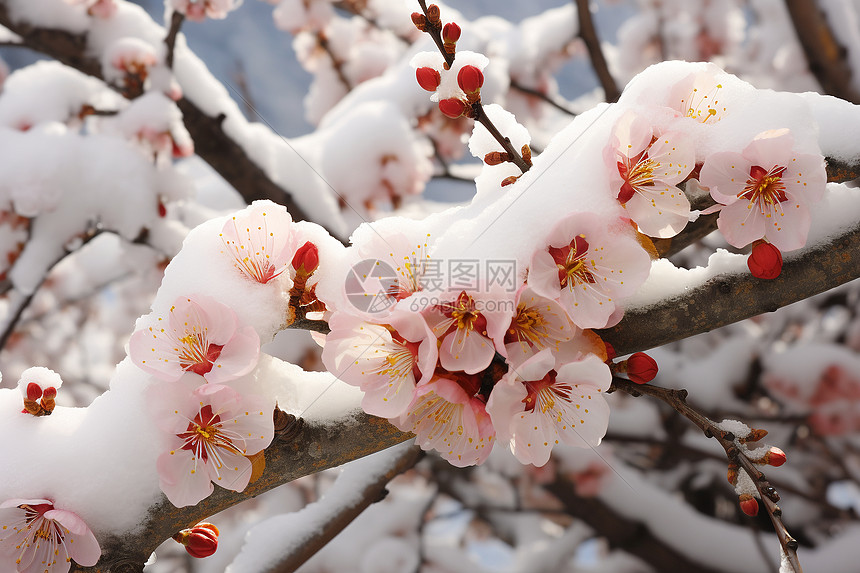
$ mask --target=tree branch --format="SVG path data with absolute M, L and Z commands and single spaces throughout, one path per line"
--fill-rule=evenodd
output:
M 621 93 L 609 70 L 608 65 L 602 51 L 599 38 L 594 25 L 589 5 L 589 0 L 576 0 L 579 26 L 579 35 L 586 45 L 593 67 L 604 91 L 606 102 L 616 102 Z
M 633 396 L 647 395 L 666 403 L 697 426 L 709 437 L 715 438 L 725 450 L 728 460 L 741 467 L 753 481 L 775 530 L 783 551 L 787 557 L 795 573 L 803 573 L 796 553 L 798 542 L 790 535 L 781 518 L 782 512 L 777 503 L 780 497 L 774 488 L 769 484 L 764 475 L 738 447 L 735 436 L 721 429 L 710 419 L 686 403 L 687 391 L 662 388 L 648 384 L 640 385 L 625 379 L 614 378 L 610 390 L 619 389 Z
M 860 105 L 860 94 L 852 84 L 852 71 L 846 57 L 846 51 L 839 43 L 828 23 L 825 15 L 819 8 L 815 0 L 786 0 L 786 5 L 798 39 L 806 55 L 810 71 L 816 78 L 826 93 Z
M 174 11 L 171 16 L 171 21 L 168 33 L 165 39 L 165 43 L 167 51 L 165 58 L 166 66 L 171 70 L 173 67 L 175 44 L 178 33 L 184 20 L 184 14 L 178 11 Z
M 222 125 L 225 118 L 223 114 L 216 117 L 207 116 L 193 101 L 183 98 L 176 103 L 182 112 L 185 125 L 195 143 L 195 152 L 208 163 L 230 184 L 237 190 L 248 203 L 260 199 L 268 199 L 286 206 L 295 220 L 311 220 L 308 215 L 292 198 L 293 193 L 284 189 L 272 180 L 257 163 L 252 160 L 241 146 L 224 132 Z M 87 55 L 88 42 L 86 34 L 78 35 L 61 30 L 38 28 L 26 22 L 17 22 L 12 20 L 5 0 L 0 0 L 0 24 L 21 37 L 24 44 L 90 76 L 103 80 L 99 60 Z
M 292 424 L 288 430 L 278 433 L 272 444 L 265 450 L 266 467 L 261 478 L 253 483 L 240 493 L 221 488 L 195 506 L 176 508 L 164 497 L 152 507 L 136 533 L 123 536 L 100 539 L 103 551 L 99 564 L 92 567 L 73 567 L 72 571 L 84 573 L 140 573 L 143 569 L 143 564 L 158 545 L 178 531 L 191 526 L 218 512 L 297 478 L 340 465 L 413 438 L 411 434 L 401 432 L 384 420 L 354 410 L 345 419 L 326 423 L 305 421 L 301 424 Z

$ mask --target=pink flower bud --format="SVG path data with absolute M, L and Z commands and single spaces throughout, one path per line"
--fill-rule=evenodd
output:
M 421 67 L 416 70 L 417 82 L 424 90 L 432 92 L 436 90 L 440 84 L 441 78 L 440 73 L 435 69 L 428 67 Z
M 57 393 L 57 392 L 56 388 L 52 386 L 45 389 L 44 388 L 43 394 L 43 398 L 50 400 L 54 399 L 56 397 Z M 29 389 L 28 387 L 28 391 L 29 393 Z
M 186 551 L 193 557 L 198 558 L 203 558 L 213 555 L 217 549 L 219 530 L 213 523 L 200 523 L 189 529 L 184 529 L 173 536 L 174 540 L 185 546 Z
M 627 373 L 630 380 L 638 384 L 644 384 L 654 379 L 658 371 L 658 367 L 656 361 L 648 355 L 642 352 L 636 352 L 627 361 Z
M 37 384 L 32 382 L 27 385 L 26 391 L 27 399 L 31 401 L 35 401 L 42 397 L 42 388 Z
M 477 67 L 470 65 L 466 65 L 459 71 L 457 79 L 459 87 L 467 94 L 473 94 L 481 90 L 484 80 L 483 73 Z
M 765 455 L 765 460 L 767 464 L 774 467 L 778 467 L 784 464 L 787 460 L 786 455 L 780 448 L 775 447 L 771 447 Z
M 462 116 L 466 110 L 466 103 L 459 99 L 453 98 L 450 98 L 439 101 L 439 108 L 441 112 L 449 118 L 456 119 Z
M 756 499 L 751 496 L 747 494 L 742 494 L 739 498 L 739 504 L 742 511 L 747 515 L 751 517 L 755 517 L 758 513 L 759 509 L 759 505 Z
M 754 244 L 752 251 L 747 261 L 748 267 L 753 276 L 763 279 L 775 279 L 780 275 L 782 267 L 783 261 L 781 253 L 773 244 L 764 241 Z
M 443 42 L 452 44 L 457 42 L 461 34 L 461 28 L 455 23 L 448 23 L 443 27 L 442 34 Z
M 306 274 L 310 274 L 314 272 L 318 266 L 319 262 L 319 258 L 318 247 L 309 241 L 297 250 L 292 261 L 292 266 L 298 271 Z

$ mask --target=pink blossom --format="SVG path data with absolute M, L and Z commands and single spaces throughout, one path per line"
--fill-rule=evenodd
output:
M 421 316 L 416 313 L 400 312 L 390 316 L 384 325 L 369 323 L 342 313 L 336 313 L 330 321 L 331 331 L 326 337 L 322 358 L 327 370 L 349 384 L 359 387 L 365 394 L 362 403 L 363 410 L 371 414 L 388 418 L 400 416 L 411 402 L 416 384 L 429 381 L 435 370 L 438 353 L 436 338 Z
M 194 377 L 188 376 L 178 383 L 153 385 L 149 395 L 149 401 L 159 426 L 170 434 L 169 449 L 156 460 L 161 489 L 176 507 L 196 504 L 214 491 L 213 483 L 234 491 L 243 491 L 249 482 L 252 466 L 247 456 L 260 452 L 271 443 L 274 435 L 272 407 L 259 397 L 241 395 L 231 388 L 220 384 L 209 384 L 197 386 Z
M 650 271 L 650 257 L 633 236 L 628 224 L 623 220 L 607 220 L 590 213 L 581 212 L 572 214 L 561 220 L 550 233 L 546 241 L 547 247 L 539 250 L 532 256 L 527 283 L 539 295 L 559 301 L 574 323 L 581 328 L 603 328 L 617 323 L 623 313 L 617 302 L 631 295 L 646 279 Z
M 236 9 L 242 4 L 242 0 L 170 0 L 170 4 L 173 9 L 183 14 L 190 20 L 199 22 L 204 20 L 206 17 L 214 19 L 222 19 L 226 18 L 228 12 Z
M 166 323 L 161 316 L 151 318 L 148 325 L 134 332 L 129 343 L 129 356 L 137 366 L 160 379 L 168 381 L 178 380 L 186 371 L 201 375 L 210 383 L 221 383 L 240 377 L 250 372 L 256 365 L 259 356 L 260 342 L 256 331 L 250 326 L 238 327 L 236 314 L 228 307 L 206 296 L 196 296 L 192 298 L 181 297 L 171 306 Z
M 495 354 L 494 342 L 489 338 L 488 331 L 496 331 L 508 324 L 513 313 L 513 302 L 495 294 L 463 291 L 453 291 L 441 296 L 441 302 L 424 312 L 425 318 L 440 341 L 439 358 L 442 367 L 450 371 L 462 371 L 472 374 L 482 371 L 489 365 Z
M 590 353 L 605 354 L 605 348 L 597 336 L 590 331 L 583 331 L 576 327 L 558 302 L 536 294 L 533 289 L 525 285 L 517 292 L 516 305 L 516 314 L 504 329 L 504 322 L 496 321 L 496 330 L 488 330 L 490 337 L 495 341 L 497 350 L 508 359 L 509 363 L 516 366 L 542 350 L 551 349 L 559 364 L 579 359 L 582 355 Z
M 596 447 L 608 428 L 609 407 L 600 393 L 608 389 L 612 378 L 609 367 L 593 354 L 580 361 L 566 364 L 554 371 L 555 360 L 549 350 L 544 350 L 504 376 L 494 387 L 487 403 L 487 409 L 500 441 L 509 443 L 512 452 L 522 462 L 542 466 L 548 461 L 553 447 L 561 442 L 580 447 Z
M 70 511 L 55 508 L 52 501 L 44 499 L 11 499 L 0 504 L 0 570 L 5 572 L 36 573 L 64 573 L 69 571 L 72 558 L 80 566 L 91 566 L 97 563 L 101 555 L 101 549 L 92 532 L 78 515 Z
M 158 62 L 155 50 L 151 44 L 137 38 L 129 37 L 118 40 L 110 46 L 107 56 L 112 67 L 127 74 L 139 75 L 142 79 L 147 77 L 149 68 L 155 66 Z
M 787 129 L 762 132 L 741 152 L 717 152 L 708 157 L 701 171 L 700 183 L 709 189 L 713 199 L 726 206 L 719 211 L 718 227 L 728 242 L 737 247 L 742 247 L 764 237 L 782 252 L 798 249 L 805 244 L 810 224 L 809 205 L 820 200 L 825 192 L 826 174 L 823 156 L 794 152 L 794 139 Z
M 359 316 L 370 317 L 381 320 L 400 306 L 400 302 L 417 292 L 429 287 L 425 274 L 430 265 L 429 246 L 430 235 L 421 233 L 386 233 L 384 237 L 376 233 L 368 235 L 365 241 L 356 243 L 353 257 L 355 261 L 344 283 L 344 293 L 351 306 L 348 311 Z
M 612 190 L 642 233 L 653 237 L 668 238 L 676 235 L 686 226 L 690 213 L 690 203 L 683 191 L 676 186 L 690 174 L 695 165 L 695 148 L 692 140 L 688 135 L 678 132 L 655 133 L 645 117 L 628 112 L 619 120 L 614 129 L 612 139 L 605 154 L 610 172 Z
M 260 201 L 235 214 L 223 226 L 220 236 L 225 246 L 225 252 L 233 258 L 236 267 L 250 279 L 262 284 L 266 284 L 287 270 L 295 252 L 296 246 L 291 216 L 284 207 L 273 203 Z
M 436 376 L 429 382 L 418 387 L 413 400 L 404 415 L 390 421 L 400 430 L 415 433 L 417 445 L 426 450 L 436 449 L 442 457 L 458 468 L 482 463 L 489 455 L 492 448 L 495 433 L 483 401 L 475 396 L 479 389 L 478 376 L 447 374 L 443 376 Z M 468 392 L 462 385 L 469 385 Z
M 721 101 L 720 91 L 723 87 L 721 81 L 717 76 L 726 73 L 714 64 L 706 64 L 705 69 L 701 71 L 692 73 L 677 83 L 671 91 L 669 106 L 687 117 L 704 124 L 712 124 L 721 120 L 727 113 L 727 108 Z

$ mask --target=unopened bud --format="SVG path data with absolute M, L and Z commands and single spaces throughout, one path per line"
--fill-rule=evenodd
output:
M 603 341 L 603 343 L 605 347 L 607 356 L 607 360 L 612 360 L 617 357 L 617 353 L 614 348 L 609 342 Z
M 727 481 L 733 486 L 737 484 L 739 473 L 739 469 L 737 464 L 733 463 L 729 463 L 727 473 Z
M 43 390 L 43 398 L 48 399 L 53 399 L 57 396 L 57 391 L 55 387 L 49 387 Z
M 50 415 L 55 407 L 55 401 L 51 398 L 46 398 L 43 394 L 43 396 L 39 403 L 42 411 L 42 415 Z
M 449 118 L 456 119 L 460 117 L 465 113 L 467 108 L 466 103 L 459 99 L 455 98 L 448 98 L 439 101 L 439 108 L 441 112 Z
M 749 434 L 745 436 L 738 439 L 739 443 L 748 443 L 757 442 L 766 437 L 768 433 L 767 430 L 761 429 L 752 429 Z
M 461 28 L 455 23 L 448 23 L 443 27 L 442 34 L 442 38 L 444 43 L 454 44 L 459 40 L 461 33 Z
M 440 10 L 438 6 L 432 3 L 427 9 L 427 18 L 431 24 L 437 24 L 437 25 L 441 23 L 440 16 Z
M 654 379 L 658 372 L 658 367 L 656 361 L 648 355 L 642 352 L 636 352 L 627 361 L 627 374 L 630 380 L 637 384 L 644 384 Z
M 479 92 L 484 82 L 484 77 L 482 71 L 476 67 L 471 65 L 467 65 L 462 67 L 458 74 L 457 80 L 459 86 L 465 93 L 470 95 Z
M 203 558 L 213 555 L 217 549 L 219 530 L 213 523 L 200 523 L 189 529 L 184 529 L 173 536 L 173 539 L 184 546 L 186 550 L 192 557 L 199 558 Z
M 28 413 L 35 416 L 39 415 L 41 411 L 41 407 L 38 402 L 28 399 L 24 399 L 24 408 L 21 413 Z
M 752 251 L 748 258 L 747 262 L 749 270 L 755 277 L 768 280 L 777 278 L 781 273 L 783 262 L 781 253 L 777 247 L 770 243 L 762 241 L 754 244 Z
M 510 185 L 514 183 L 518 180 L 519 176 L 510 176 L 501 181 L 501 187 L 504 187 Z
M 528 165 L 532 165 L 531 157 L 532 158 L 531 150 L 528 144 L 524 144 L 521 149 L 523 159 Z
M 419 85 L 426 91 L 434 92 L 439 86 L 441 79 L 440 73 L 435 69 L 428 67 L 420 67 L 416 69 L 416 78 Z
M 292 261 L 292 266 L 299 272 L 309 275 L 317 269 L 319 262 L 319 255 L 317 246 L 308 241 L 297 250 Z
M 37 401 L 42 395 L 42 388 L 37 384 L 32 382 L 27 385 L 26 391 L 26 395 L 28 400 L 33 401 Z
M 484 163 L 488 165 L 498 165 L 502 163 L 511 161 L 509 153 L 503 152 L 490 152 L 485 155 L 484 159 Z
M 765 455 L 764 458 L 765 463 L 774 467 L 778 467 L 784 464 L 787 460 L 786 455 L 780 448 L 775 447 L 771 447 Z
M 747 515 L 751 517 L 755 517 L 758 513 L 759 509 L 759 504 L 755 498 L 748 494 L 743 494 L 739 496 L 739 504 L 742 511 Z
M 427 24 L 427 18 L 422 14 L 418 12 L 412 12 L 411 17 L 412 21 L 416 28 L 423 32 L 426 30 Z

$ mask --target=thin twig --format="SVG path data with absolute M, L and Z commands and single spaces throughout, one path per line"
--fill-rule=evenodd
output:
M 343 67 L 343 62 L 335 55 L 327 38 L 323 32 L 317 32 L 317 40 L 318 44 L 326 53 L 330 59 L 333 68 L 338 78 L 345 88 L 347 92 L 352 90 L 352 84 L 345 74 Z
M 510 83 L 510 87 L 527 95 L 536 98 L 568 115 L 574 117 L 578 115 L 551 98 L 546 94 L 535 89 L 524 86 L 515 80 L 511 79 Z
M 173 69 L 175 45 L 178 33 L 184 20 L 184 14 L 178 11 L 172 13 L 170 26 L 165 41 L 167 51 L 165 59 L 166 66 L 170 69 Z
M 519 150 L 515 149 L 509 138 L 503 136 L 486 114 L 480 100 L 470 104 L 470 117 L 482 124 L 495 139 L 501 144 L 503 148 L 508 154 L 512 162 L 524 173 L 530 169 L 530 165 L 523 158 Z M 433 39 L 440 52 L 443 56 L 448 67 L 452 66 L 456 55 L 446 52 L 441 35 L 441 26 L 433 24 L 427 17 L 428 22 L 425 30 Z M 427 15 L 427 9 L 426 0 L 417 0 L 426 17 Z
M 607 62 L 601 48 L 599 39 L 592 18 L 588 0 L 576 0 L 579 25 L 579 35 L 585 44 L 589 54 L 595 72 L 604 90 L 606 102 L 616 102 L 620 96 L 620 91 L 614 79 L 609 71 Z
M 795 573 L 802 573 L 802 568 L 798 560 L 796 551 L 799 544 L 789 533 L 781 519 L 782 512 L 778 505 L 779 495 L 756 466 L 739 448 L 734 435 L 718 427 L 716 423 L 686 403 L 687 391 L 662 388 L 648 384 L 639 385 L 621 378 L 613 378 L 612 389 L 621 390 L 633 396 L 646 395 L 657 399 L 670 406 L 701 429 L 706 436 L 715 438 L 725 450 L 728 460 L 743 468 L 752 480 L 773 525 L 783 550 L 792 566 Z

